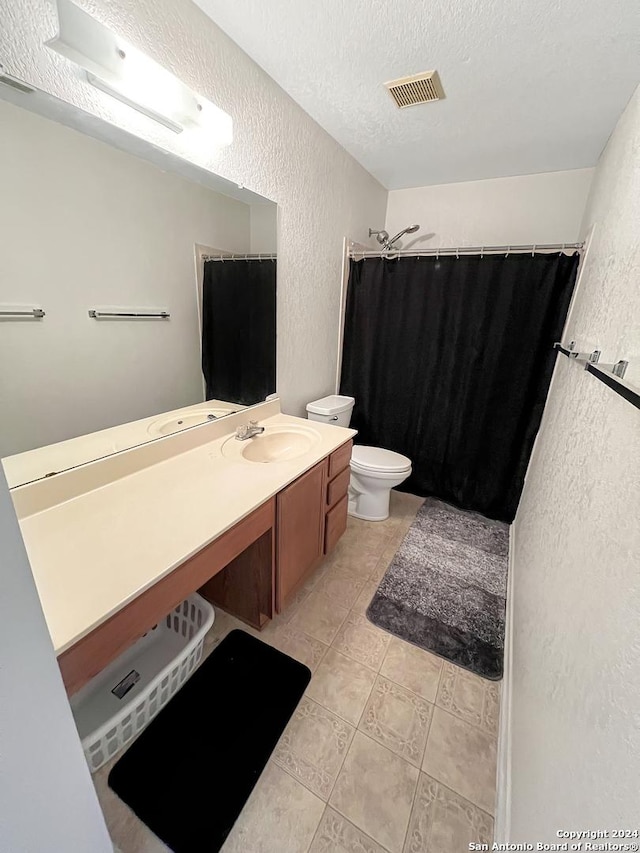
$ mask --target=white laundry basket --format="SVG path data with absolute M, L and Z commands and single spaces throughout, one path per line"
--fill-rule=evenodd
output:
M 190 596 L 72 697 L 71 705 L 90 771 L 95 772 L 148 724 L 191 675 L 201 659 L 205 635 L 213 624 L 215 616 L 213 607 L 195 592 Z

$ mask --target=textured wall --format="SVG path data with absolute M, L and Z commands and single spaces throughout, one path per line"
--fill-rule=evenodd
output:
M 560 356 L 515 526 L 511 766 L 511 841 L 554 840 L 558 828 L 637 828 L 640 767 L 640 528 L 640 412 L 576 365 Z M 584 225 L 597 225 L 570 323 L 570 334 L 582 349 L 600 344 L 606 361 L 621 357 L 640 362 L 640 241 L 640 91 L 636 93 L 613 134 L 598 166 Z
M 223 151 L 196 146 L 155 124 L 82 82 L 73 65 L 44 48 L 42 43 L 56 32 L 55 6 L 50 0 L 22 0 L 0 7 L 0 29 L 10 34 L 4 45 L 2 61 L 9 71 L 57 96 L 245 186 L 279 203 L 278 360 L 278 388 L 287 412 L 303 413 L 305 403 L 333 390 L 336 366 L 342 242 L 345 235 L 364 242 L 368 226 L 383 221 L 387 192 L 332 139 L 189 0 L 81 0 L 78 4 L 171 70 L 186 83 L 232 115 L 234 123 L 234 143 Z
M 385 227 L 392 235 L 413 222 L 421 224 L 421 231 L 403 238 L 404 247 L 425 248 L 484 245 L 512 245 L 536 243 L 576 242 L 579 238 L 581 224 L 594 169 L 575 170 L 420 187 L 389 191 Z

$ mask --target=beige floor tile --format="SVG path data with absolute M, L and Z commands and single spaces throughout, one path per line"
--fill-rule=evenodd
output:
M 500 683 L 489 681 L 449 663 L 445 663 L 442 674 L 436 702 L 441 707 L 464 720 L 483 729 L 493 735 L 497 735 L 499 713 Z
M 496 778 L 496 738 L 436 706 L 429 733 L 422 769 L 428 775 L 434 778 L 490 814 L 494 813 Z
M 395 516 L 403 519 L 414 518 L 418 510 L 423 504 L 425 499 L 408 493 L 392 490 L 391 495 L 390 508 Z
M 398 853 L 402 850 L 419 773 L 416 768 L 361 732 L 357 732 L 352 743 L 330 799 L 330 805 L 391 853 Z
M 370 696 L 360 722 L 359 729 L 417 767 L 421 766 L 434 706 L 415 694 L 384 678 L 378 677 Z
M 348 530 L 356 534 L 368 533 L 372 533 L 381 538 L 393 535 L 396 531 L 398 527 L 404 520 L 404 514 L 394 515 L 391 511 L 389 516 L 386 520 L 378 522 L 369 522 L 359 519 L 355 519 L 350 516 L 348 520 Z
M 344 536 L 356 535 L 365 531 L 370 527 L 371 523 L 361 519 L 359 519 L 349 515 L 347 518 L 347 528 Z
M 373 581 L 366 581 L 361 591 L 351 609 L 353 613 L 364 616 L 369 605 L 378 587 L 378 583 Z
M 369 582 L 375 583 L 377 587 L 384 577 L 391 563 L 392 559 L 395 554 L 395 545 L 394 550 L 388 558 L 385 552 L 371 572 L 368 578 Z
M 350 614 L 337 635 L 333 643 L 334 648 L 370 668 L 378 671 L 384 659 L 392 635 L 390 635 L 375 626 L 364 617 L 354 614 Z
M 367 552 L 362 551 L 357 544 L 348 549 L 344 549 L 336 555 L 333 565 L 336 569 L 350 575 L 359 577 L 366 581 L 376 567 L 385 547 L 381 547 L 375 550 Z
M 330 648 L 316 671 L 306 692 L 314 700 L 355 726 L 357 726 L 375 681 L 375 674 L 371 669 L 344 655 Z
M 155 836 L 147 826 L 139 820 L 129 808 L 108 786 L 108 776 L 114 764 L 122 755 L 118 756 L 104 766 L 92 777 L 111 839 L 118 847 L 121 853 L 170 853 L 169 848 Z
M 310 635 L 323 643 L 330 644 L 348 615 L 348 609 L 340 605 L 333 599 L 314 591 L 301 605 L 289 623 L 293 627 Z
M 280 768 L 269 762 L 222 849 L 222 853 L 301 853 L 308 850 L 323 813 L 324 803 L 309 790 Z
M 294 616 L 301 605 L 311 593 L 314 587 L 308 586 L 306 584 L 298 590 L 288 602 L 285 608 L 279 613 L 278 618 L 283 622 L 289 622 Z
M 327 806 L 310 849 L 308 853 L 387 853 L 384 849 L 361 830 L 348 821 L 340 814 Z
M 380 673 L 384 676 L 417 694 L 431 703 L 435 702 L 443 664 L 443 660 L 398 638 L 392 636 Z
M 278 627 L 271 639 L 271 643 L 281 651 L 308 666 L 312 673 L 315 671 L 327 650 L 328 646 L 289 623 L 285 623 Z
M 273 754 L 273 761 L 324 800 L 329 797 L 354 735 L 355 729 L 338 716 L 307 697 L 303 697 L 279 742 Z
M 272 641 L 280 626 L 285 624 L 285 620 L 280 615 L 276 615 L 272 620 L 268 621 L 262 630 L 256 629 L 215 606 L 215 623 L 206 635 L 203 650 L 204 658 L 233 630 L 241 630 L 269 644 L 273 644 Z
M 397 535 L 391 538 L 382 552 L 378 562 L 370 574 L 369 580 L 377 582 L 381 581 L 392 562 L 403 541 L 409 526 L 408 524 L 401 529 Z
M 314 571 L 288 602 L 284 610 L 277 617 L 283 622 L 289 622 L 293 617 L 301 605 L 308 597 L 319 585 L 328 572 L 332 570 L 333 564 L 330 558 L 326 558 Z
M 414 520 L 413 518 L 401 521 L 398 525 L 395 532 L 391 537 L 387 545 L 388 550 L 389 549 L 397 550 L 399 548 L 407 534 Z
M 364 528 L 356 530 L 348 529 L 336 546 L 334 554 L 342 556 L 356 552 L 362 555 L 381 554 L 388 543 L 395 529 L 389 529 L 375 523 L 363 522 Z
M 350 608 L 356 600 L 365 582 L 362 577 L 348 574 L 336 566 L 331 568 L 317 585 L 316 590 L 320 593 L 334 600 L 343 607 Z
M 460 853 L 469 849 L 470 843 L 482 843 L 490 846 L 493 840 L 494 823 L 493 818 L 459 795 L 424 774 L 421 774 L 407 834 L 404 853 Z
M 230 631 L 236 628 L 244 628 L 243 624 L 239 620 L 215 606 L 215 615 L 214 624 L 205 636 L 203 648 L 203 657 L 206 657 L 221 641 Z

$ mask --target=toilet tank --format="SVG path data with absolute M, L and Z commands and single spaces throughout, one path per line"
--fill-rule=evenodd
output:
M 348 427 L 350 422 L 352 412 L 355 400 L 353 397 L 335 395 L 331 395 L 308 403 L 306 407 L 308 419 L 344 427 Z

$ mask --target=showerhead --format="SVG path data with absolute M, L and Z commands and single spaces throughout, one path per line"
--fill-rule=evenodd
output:
M 393 238 L 389 239 L 388 236 L 384 244 L 385 248 L 389 250 L 393 248 L 394 244 L 403 236 L 408 233 L 414 233 L 419 230 L 420 227 L 418 223 L 413 225 L 409 226 L 396 234 Z
M 392 250 L 395 243 L 403 236 L 408 233 L 414 233 L 421 227 L 417 224 L 415 224 L 407 227 L 390 239 L 387 230 L 376 230 L 369 228 L 369 237 L 375 236 L 377 241 L 387 250 Z
M 376 230 L 369 228 L 369 237 L 376 236 L 376 239 L 381 245 L 385 245 L 388 240 L 389 236 L 387 230 Z

